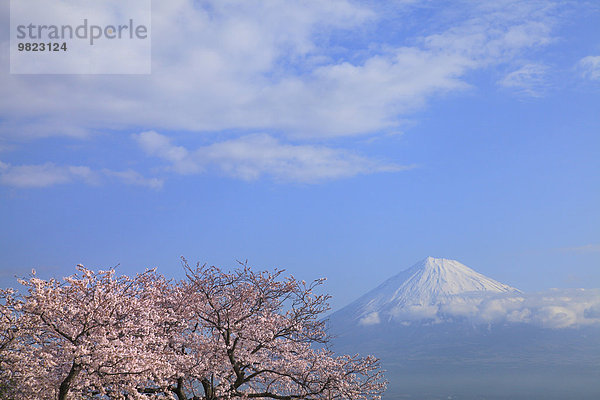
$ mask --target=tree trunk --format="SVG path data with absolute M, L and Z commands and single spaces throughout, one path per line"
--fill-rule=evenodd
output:
M 70 388 L 73 381 L 81 370 L 81 366 L 74 361 L 68 375 L 62 382 L 59 389 L 59 393 L 58 400 L 66 400 Z
M 205 395 L 205 400 L 216 400 L 215 394 L 214 393 L 213 382 L 212 382 L 207 379 L 204 379 L 201 381 L 202 383 Z
M 183 378 L 178 378 L 177 381 L 177 385 L 175 389 L 174 390 L 175 395 L 177 396 L 178 400 L 187 400 L 184 392 L 183 391 Z

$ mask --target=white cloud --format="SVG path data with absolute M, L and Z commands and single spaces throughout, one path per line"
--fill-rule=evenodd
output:
M 571 326 L 576 325 L 578 321 L 578 316 L 575 310 L 567 307 L 557 306 L 546 306 L 538 309 L 533 315 L 539 324 L 545 327 L 556 328 L 565 328 Z M 530 320 L 532 317 L 525 317 L 524 321 Z
M 432 8 L 438 16 L 435 23 L 400 41 L 381 35 L 358 50 L 353 48 L 353 31 L 369 31 L 385 15 L 377 15 L 377 9 L 345 0 L 287 2 L 250 0 L 242 2 L 217 0 L 200 3 L 189 0 L 175 0 L 153 4 L 153 73 L 149 76 L 71 76 L 30 78 L 2 73 L 0 83 L 10 96 L 0 97 L 0 136 L 28 135 L 33 137 L 55 135 L 82 136 L 98 130 L 115 129 L 137 129 L 142 125 L 157 130 L 217 131 L 227 129 L 264 130 L 298 138 L 355 135 L 397 129 L 401 117 L 424 105 L 430 97 L 470 87 L 466 77 L 470 71 L 511 61 L 529 49 L 551 43 L 555 11 L 554 2 L 520 2 L 515 0 L 495 2 L 459 2 L 452 8 L 453 16 L 448 23 L 446 7 Z M 409 20 L 415 16 L 404 10 L 396 17 Z M 345 42 L 333 39 L 332 32 L 348 38 Z
M 449 299 L 444 304 L 428 305 L 414 305 L 391 311 L 387 314 L 377 313 L 376 319 L 370 314 L 362 318 L 361 324 L 377 324 L 389 317 L 400 323 L 405 323 L 423 320 L 437 322 L 465 318 L 475 323 L 515 323 L 532 324 L 536 326 L 553 329 L 577 327 L 593 325 L 600 325 L 600 289 L 555 289 L 548 291 L 528 294 L 514 293 L 485 296 L 458 296 Z
M 295 137 L 349 136 L 398 127 L 398 115 L 406 114 L 423 106 L 430 95 L 465 89 L 469 86 L 459 79 L 471 62 L 461 55 L 437 53 L 413 48 L 399 48 L 382 55 L 374 56 L 359 64 L 343 63 L 318 67 L 308 76 L 288 78 L 265 90 L 257 113 Z M 264 116 L 265 111 L 273 114 Z
M 315 42 L 315 35 L 324 34 L 334 29 L 352 28 L 372 17 L 373 13 L 368 9 L 345 0 L 286 2 L 281 1 L 265 2 L 256 0 L 240 1 L 209 1 L 201 4 L 191 0 L 176 0 L 167 2 L 155 2 L 153 9 L 152 39 L 153 43 L 153 72 L 151 76 L 62 76 L 49 79 L 38 77 L 35 81 L 15 75 L 0 74 L 2 86 L 12 94 L 10 101 L 0 100 L 0 108 L 3 112 L 2 135 L 80 135 L 98 129 L 144 126 L 193 130 L 208 130 L 234 127 L 273 126 L 270 122 L 254 116 L 255 110 L 261 108 L 261 91 L 291 73 L 280 66 L 291 64 L 292 69 L 304 69 L 320 51 Z M 37 118 L 32 124 L 27 118 L 32 116 Z
M 391 315 L 394 320 L 401 321 L 428 320 L 437 320 L 438 318 L 437 313 L 438 315 L 439 310 L 437 305 L 407 305 L 399 309 L 391 310 Z
M 169 162 L 169 169 L 180 174 L 199 173 L 214 169 L 229 176 L 246 180 L 254 180 L 264 175 L 279 181 L 312 182 L 378 172 L 394 172 L 404 170 L 412 167 L 377 162 L 340 149 L 333 149 L 321 146 L 286 144 L 266 134 L 252 134 L 235 139 L 218 142 L 190 151 L 180 146 L 173 145 L 168 137 L 152 131 L 147 131 L 133 136 L 143 150 L 149 155 L 156 156 Z
M 477 302 L 465 301 L 460 300 L 462 299 L 457 299 L 449 303 L 440 305 L 434 314 L 438 314 L 438 312 L 443 315 L 447 315 L 464 316 L 472 317 L 478 314 L 478 310 L 479 311 Z
M 162 186 L 162 181 L 155 178 L 145 178 L 141 175 L 133 170 L 120 171 L 113 171 L 105 169 L 100 172 L 93 170 L 86 166 L 62 166 L 51 163 L 32 165 L 20 165 L 14 166 L 0 161 L 0 185 L 22 188 L 41 188 L 77 182 L 82 182 L 88 184 L 100 184 L 103 177 L 112 177 L 126 184 L 144 186 L 159 190 Z
M 580 60 L 578 64 L 583 76 L 589 79 L 594 80 L 600 80 L 600 56 L 587 56 Z
M 170 162 L 173 170 L 181 174 L 188 174 L 201 172 L 203 169 L 198 162 L 190 154 L 184 147 L 172 145 L 170 140 L 167 136 L 159 134 L 154 131 L 147 131 L 133 136 L 141 148 L 149 155 L 163 159 Z
M 482 313 L 479 317 L 485 321 L 498 322 L 507 321 L 511 322 L 528 323 L 548 328 L 564 328 L 600 324 L 600 316 L 593 312 L 600 307 L 600 289 L 555 289 L 550 291 L 536 293 L 509 298 L 497 304 L 499 313 L 493 316 Z M 488 305 L 485 301 L 480 308 L 485 310 Z
M 105 169 L 101 171 L 106 175 L 117 179 L 123 183 L 129 185 L 141 186 L 150 188 L 155 189 L 162 189 L 164 182 L 162 179 L 154 178 L 146 178 L 136 171 L 130 169 L 123 171 L 113 171 Z
M 537 64 L 526 64 L 520 68 L 507 74 L 499 83 L 503 86 L 514 90 L 519 94 L 532 97 L 540 97 L 547 88 L 546 75 L 548 71 L 548 66 Z
M 375 325 L 381 322 L 379 316 L 379 315 L 376 311 L 365 316 L 359 320 L 359 324 L 364 326 Z
M 52 163 L 47 163 L 39 165 L 27 165 L 13 166 L 3 163 L 0 166 L 0 183 L 4 185 L 25 188 L 30 187 L 45 187 L 77 181 L 83 181 L 87 183 L 94 183 L 96 178 L 90 168 L 83 166 L 58 166 Z
M 530 95 L 539 94 L 543 65 L 530 50 L 551 44 L 560 11 L 557 1 L 498 0 L 493 2 L 460 0 L 447 7 L 431 2 L 402 1 L 397 7 L 346 0 L 259 1 L 208 0 L 200 3 L 192 0 L 154 1 L 152 28 L 152 74 L 144 76 L 95 75 L 83 76 L 23 76 L 0 71 L 0 85 L 8 95 L 0 97 L 0 138 L 8 144 L 25 139 L 56 136 L 83 138 L 98 134 L 129 132 L 186 132 L 188 139 L 198 135 L 203 147 L 187 148 L 171 144 L 168 134 L 136 137 L 144 152 L 167 161 L 171 170 L 180 174 L 197 174 L 213 170 L 248 181 L 265 175 L 283 181 L 313 182 L 381 171 L 401 170 L 405 167 L 376 161 L 331 146 L 328 140 L 367 134 L 372 140 L 398 130 L 411 114 L 427 105 L 429 99 L 471 89 L 470 72 L 513 65 L 527 55 L 532 63 L 508 75 L 500 84 Z M 413 26 L 400 38 L 380 25 L 394 21 Z M 135 178 L 123 171 L 121 180 L 154 188 L 161 182 Z M 8 37 L 0 38 L 0 62 L 8 64 Z M 68 172 L 54 172 L 57 182 L 80 180 Z

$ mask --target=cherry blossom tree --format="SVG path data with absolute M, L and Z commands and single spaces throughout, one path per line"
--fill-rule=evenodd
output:
M 27 323 L 20 326 L 18 338 L 9 347 L 9 353 L 19 361 L 13 363 L 11 386 L 15 385 L 20 398 L 31 399 L 88 399 L 92 397 L 117 398 L 138 397 L 137 388 L 139 382 L 153 381 L 156 386 L 161 384 L 159 377 L 164 375 L 170 364 L 162 355 L 163 338 L 155 336 L 154 324 L 161 319 L 160 311 L 154 307 L 154 299 L 166 284 L 162 278 L 150 271 L 132 278 L 124 276 L 116 277 L 114 270 L 94 272 L 79 265 L 79 274 L 68 277 L 62 283 L 54 279 L 43 280 L 33 276 L 28 280 L 20 281 L 29 291 L 13 307 L 13 314 Z
M 324 280 L 318 280 L 309 284 L 282 275 L 282 271 L 255 272 L 245 264 L 232 272 L 226 272 L 216 267 L 198 266 L 192 268 L 183 260 L 187 278 L 179 282 L 170 282 L 151 270 L 132 278 L 116 275 L 114 270 L 94 272 L 79 265 L 77 274 L 60 281 L 39 279 L 34 274 L 29 280 L 20 280 L 28 292 L 16 297 L 13 291 L 0 291 L 0 377 L 6 398 L 32 399 L 138 399 L 211 400 L 234 399 L 378 399 L 386 386 L 377 360 L 373 357 L 339 356 L 326 348 L 329 341 L 322 317 L 328 309 L 328 295 L 317 293 Z
M 374 357 L 336 356 L 325 347 L 330 339 L 326 334 L 322 314 L 328 310 L 328 295 L 314 293 L 324 280 L 318 280 L 308 285 L 291 277 L 282 278 L 282 271 L 255 273 L 245 264 L 230 274 L 216 267 L 198 266 L 192 268 L 184 261 L 188 277 L 176 287 L 174 308 L 187 323 L 186 331 L 178 337 L 177 348 L 182 360 L 176 395 L 179 400 L 196 399 L 212 400 L 237 398 L 248 399 L 364 399 L 379 398 L 386 386 L 377 361 Z
M 18 361 L 15 351 L 17 341 L 26 324 L 24 318 L 20 317 L 16 309 L 19 302 L 15 297 L 15 292 L 11 289 L 1 289 L 0 292 L 0 399 L 10 398 L 11 394 L 11 390 L 14 385 L 14 380 L 13 373 L 16 369 Z

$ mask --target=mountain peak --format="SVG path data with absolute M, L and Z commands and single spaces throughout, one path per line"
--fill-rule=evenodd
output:
M 427 257 L 410 268 L 391 278 L 379 287 L 395 288 L 392 298 L 406 303 L 423 305 L 437 303 L 442 297 L 474 292 L 486 292 L 499 293 L 516 291 L 516 289 L 487 277 L 475 271 L 463 264 L 455 260 L 441 258 Z
M 363 318 L 367 315 L 400 315 L 406 310 L 417 308 L 435 307 L 455 300 L 459 297 L 464 298 L 470 298 L 484 295 L 517 292 L 518 290 L 481 274 L 455 260 L 441 258 L 427 257 L 406 270 L 392 277 L 348 306 L 345 312 L 349 312 L 356 318 Z
M 429 271 L 441 273 L 445 269 L 459 269 L 459 270 L 463 267 L 468 268 L 459 262 L 451 259 L 439 258 L 428 256 L 428 257 L 417 263 L 410 268 L 420 268 Z

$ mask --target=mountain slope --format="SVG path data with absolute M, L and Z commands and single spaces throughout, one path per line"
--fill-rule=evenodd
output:
M 487 277 L 454 260 L 439 258 L 428 257 L 409 268 L 394 276 L 343 309 L 331 316 L 335 319 L 348 319 L 357 321 L 362 324 L 367 324 L 379 323 L 382 319 L 389 320 L 399 320 L 411 314 L 421 315 L 425 317 L 434 315 L 438 311 L 437 306 L 458 303 L 467 304 L 480 301 L 483 296 L 506 293 L 520 293 L 516 289 Z

